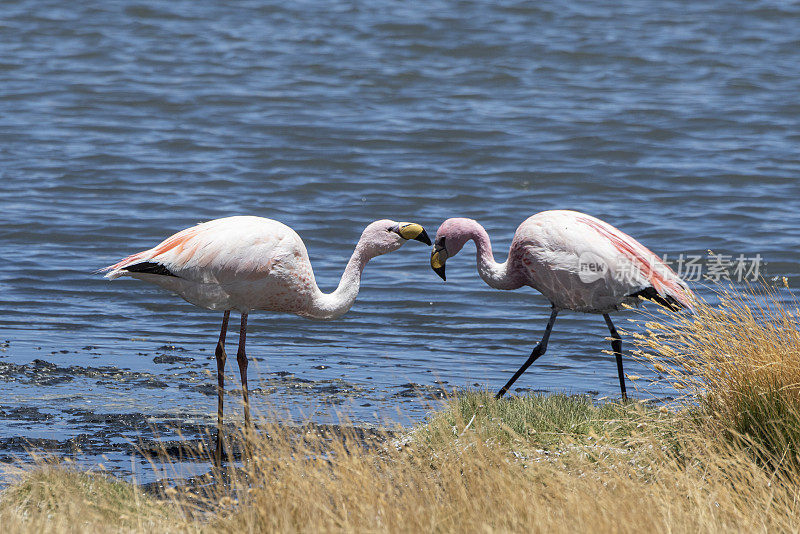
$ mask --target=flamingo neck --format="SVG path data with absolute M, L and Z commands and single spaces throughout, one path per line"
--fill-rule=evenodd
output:
M 336 290 L 331 293 L 324 293 L 317 288 L 316 294 L 309 308 L 304 315 L 318 319 L 335 319 L 345 314 L 352 306 L 359 292 L 361 275 L 367 263 L 372 257 L 364 252 L 362 242 L 359 241 L 348 262 Z
M 511 270 L 511 263 L 508 259 L 502 263 L 495 262 L 490 239 L 485 229 L 475 221 L 470 233 L 470 237 L 475 242 L 477 251 L 476 257 L 477 261 L 477 267 L 480 277 L 492 288 L 505 290 L 516 289 L 522 286 L 515 275 Z

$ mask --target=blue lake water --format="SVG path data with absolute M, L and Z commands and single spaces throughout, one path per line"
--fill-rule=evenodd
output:
M 382 217 L 420 222 L 432 234 L 448 216 L 471 216 L 485 225 L 500 259 L 517 225 L 534 212 L 557 208 L 577 209 L 604 219 L 668 257 L 717 255 L 763 257 L 762 274 L 800 284 L 800 4 L 784 2 L 425 2 L 188 2 L 64 2 L 24 0 L 5 2 L 0 15 L 0 329 L 0 437 L 9 456 L 17 453 L 20 437 L 56 440 L 55 448 L 91 441 L 121 467 L 130 461 L 114 446 L 134 439 L 157 422 L 209 425 L 216 417 L 213 350 L 221 317 L 136 280 L 107 281 L 91 272 L 199 221 L 240 213 L 275 218 L 293 227 L 305 240 L 321 289 L 333 290 L 363 226 Z M 522 362 L 540 335 L 549 314 L 547 301 L 532 290 L 494 292 L 477 277 L 471 246 L 449 263 L 445 284 L 428 267 L 429 249 L 414 241 L 368 264 L 357 304 L 338 322 L 315 322 L 288 315 L 252 313 L 248 339 L 253 404 L 331 422 L 341 410 L 360 423 L 419 421 L 443 390 L 477 385 L 497 390 Z M 618 396 L 616 372 L 602 317 L 563 312 L 547 352 L 515 385 L 524 389 Z M 231 422 L 242 416 L 235 390 L 226 401 Z M 662 398 L 672 392 L 657 386 L 636 396 Z M 647 370 L 626 358 L 626 372 L 649 377 Z M 228 384 L 236 388 L 235 362 L 230 358 Z

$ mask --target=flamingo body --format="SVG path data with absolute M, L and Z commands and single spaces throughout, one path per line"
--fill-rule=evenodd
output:
M 515 273 L 524 283 L 538 290 L 558 308 L 591 313 L 607 313 L 618 309 L 622 304 L 635 305 L 640 304 L 639 293 L 652 294 L 651 289 L 668 304 L 675 303 L 691 308 L 690 291 L 684 281 L 652 252 L 636 240 L 609 224 L 592 216 L 568 210 L 551 210 L 531 216 L 517 228 L 509 253 L 509 273 Z

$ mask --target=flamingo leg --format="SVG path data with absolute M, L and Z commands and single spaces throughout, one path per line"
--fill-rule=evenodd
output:
M 548 340 L 556 319 L 558 311 L 554 306 L 552 312 L 543 336 L 540 342 L 535 346 L 527 360 L 512 377 L 498 392 L 495 398 L 498 399 L 502 397 L 519 377 L 521 376 L 534 361 L 544 354 L 547 348 Z
M 622 400 L 627 402 L 627 397 L 625 381 L 623 369 L 622 356 L 622 342 L 621 337 L 614 326 L 613 322 L 608 314 L 603 314 L 603 316 L 609 329 L 612 339 L 612 350 L 615 356 L 616 360 L 620 385 Z
M 244 407 L 245 423 L 246 430 L 249 430 L 251 423 L 247 382 L 247 372 L 248 362 L 245 349 L 247 322 L 248 313 L 242 313 L 239 340 L 239 345 L 237 353 L 237 360 L 240 372 L 242 387 L 242 391 Z
M 227 356 L 224 348 L 230 312 L 226 310 L 224 313 L 219 339 L 215 351 L 218 375 L 218 385 L 217 389 L 218 395 L 218 414 L 217 437 L 215 451 L 215 461 L 217 465 L 221 465 L 222 457 L 223 408 L 224 394 L 224 369 L 227 358 Z

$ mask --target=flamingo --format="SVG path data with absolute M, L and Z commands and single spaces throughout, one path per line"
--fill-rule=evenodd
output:
M 445 281 L 445 261 L 459 252 L 467 241 L 474 240 L 477 248 L 477 266 L 480 277 L 492 288 L 506 290 L 529 286 L 543 294 L 551 303 L 551 315 L 542 338 L 533 349 L 528 359 L 495 396 L 500 399 L 534 361 L 545 353 L 551 331 L 559 311 L 566 310 L 602 314 L 611 335 L 613 353 L 616 359 L 622 399 L 627 400 L 622 360 L 622 342 L 609 314 L 624 305 L 638 305 L 642 298 L 655 301 L 674 311 L 682 307 L 690 309 L 695 298 L 688 286 L 672 269 L 636 240 L 608 223 L 586 214 L 567 210 L 552 210 L 538 213 L 525 220 L 516 230 L 507 259 L 503 264 L 495 262 L 488 233 L 477 221 L 466 218 L 450 218 L 443 222 L 437 232 L 431 256 L 431 268 Z
M 248 314 L 254 309 L 295 314 L 312 319 L 326 320 L 338 318 L 348 311 L 357 297 L 362 272 L 368 261 L 374 257 L 399 249 L 406 240 L 412 239 L 431 245 L 430 239 L 422 226 L 414 223 L 379 220 L 368 225 L 363 232 L 349 260 L 336 290 L 327 294 L 318 289 L 304 242 L 295 231 L 278 221 L 254 216 L 235 216 L 212 220 L 180 231 L 150 249 L 131 255 L 112 265 L 99 270 L 109 279 L 128 276 L 152 283 L 172 291 L 190 303 L 200 307 L 223 312 L 221 330 L 215 351 L 218 385 L 218 413 L 216 460 L 221 461 L 222 447 L 221 443 L 224 387 L 225 343 L 230 312 L 235 310 L 241 314 L 237 360 L 240 373 L 244 406 L 245 429 L 251 426 L 247 384 L 247 359 L 245 347 Z

